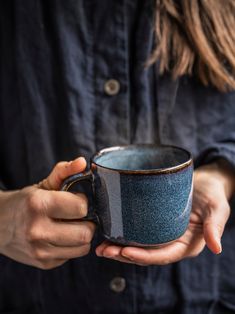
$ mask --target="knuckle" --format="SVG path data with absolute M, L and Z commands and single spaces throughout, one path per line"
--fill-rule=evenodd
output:
M 26 205 L 28 210 L 34 213 L 38 212 L 41 208 L 41 200 L 39 195 L 39 191 L 35 189 L 35 190 L 29 192 L 26 197 Z
M 81 202 L 79 205 L 78 212 L 79 210 L 79 214 L 81 217 L 85 217 L 87 215 L 88 211 L 88 207 L 86 203 L 85 202 Z
M 211 198 L 208 199 L 207 203 L 207 207 L 209 211 L 210 215 L 218 206 L 218 201 L 215 199 L 211 197 Z
M 190 252 L 187 257 L 190 258 L 194 258 L 198 256 L 199 256 L 203 249 L 205 245 L 203 245 L 203 246 L 199 248 L 194 250 L 195 251 Z
M 231 211 L 231 208 L 228 202 L 227 201 L 224 205 L 225 218 L 226 217 L 228 219 L 230 215 Z
M 224 231 L 225 225 L 225 224 L 220 222 L 218 223 L 217 221 L 216 226 L 216 228 L 218 231 L 220 235 L 222 235 Z
M 44 240 L 44 234 L 41 229 L 41 227 L 40 227 L 35 223 L 30 227 L 29 226 L 28 230 L 26 230 L 26 238 L 28 242 L 36 242 Z
M 91 245 L 89 244 L 85 244 L 87 245 L 83 245 L 80 255 L 80 257 L 87 255 L 90 251 L 91 247 Z
M 198 256 L 201 252 L 200 252 L 194 251 L 196 252 L 191 252 L 188 256 L 188 258 L 194 258 Z
M 83 194 L 79 194 L 78 210 L 80 215 L 83 217 L 87 215 L 88 211 L 88 201 L 87 197 Z
M 188 258 L 193 258 L 197 257 L 200 253 L 195 251 L 196 252 L 192 252 L 188 254 Z
M 32 257 L 38 262 L 42 263 L 46 263 L 48 260 L 49 262 L 50 256 L 49 252 L 48 252 L 42 248 L 33 248 L 32 251 Z
M 91 229 L 89 227 L 85 226 L 80 233 L 80 242 L 84 244 L 90 244 L 91 241 L 93 237 L 93 233 Z
M 86 223 L 87 227 L 90 229 L 91 237 L 91 241 L 95 232 L 96 226 L 94 222 L 88 221 Z
M 53 169 L 51 175 L 50 174 L 51 180 L 53 176 L 53 180 L 56 185 L 61 183 L 61 175 L 63 178 L 63 175 L 62 175 L 65 171 L 69 164 L 68 162 L 63 161 L 59 162 L 58 162 Z M 52 184 L 50 183 L 51 188 L 49 189 L 52 189 Z
M 61 169 L 64 169 L 67 164 L 67 162 L 63 161 L 61 161 L 57 163 L 56 164 L 54 168 L 56 171 L 61 171 Z
M 38 240 L 38 237 L 36 229 L 33 227 L 32 227 L 27 230 L 26 231 L 26 238 L 28 242 L 33 242 Z

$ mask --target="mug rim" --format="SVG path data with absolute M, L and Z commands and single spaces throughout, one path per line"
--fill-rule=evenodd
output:
M 159 174 L 174 173 L 184 169 L 188 167 L 193 164 L 193 159 L 192 155 L 189 151 L 184 148 L 172 145 L 168 145 L 148 144 L 129 144 L 125 145 L 115 146 L 104 148 L 102 149 L 93 155 L 91 159 L 91 164 L 93 164 L 96 166 L 107 170 L 125 174 L 147 174 L 149 175 L 154 174 Z M 114 168 L 108 167 L 98 164 L 94 159 L 100 157 L 105 154 L 113 151 L 124 150 L 128 148 L 142 148 L 140 147 L 147 148 L 158 148 L 156 147 L 172 148 L 177 149 L 184 152 L 189 155 L 187 156 L 189 157 L 187 161 L 176 166 L 157 169 L 147 169 L 131 170 Z

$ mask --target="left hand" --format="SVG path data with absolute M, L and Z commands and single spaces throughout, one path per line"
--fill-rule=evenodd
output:
M 106 241 L 96 248 L 96 255 L 116 260 L 123 262 L 141 265 L 164 265 L 182 260 L 182 259 L 192 257 L 199 255 L 206 245 L 213 253 L 218 254 L 222 252 L 221 239 L 225 226 L 230 214 L 230 209 L 228 201 L 234 190 L 234 179 L 227 170 L 221 167 L 215 163 L 198 168 L 194 173 L 194 189 L 192 210 L 188 227 L 183 236 L 176 240 L 167 244 L 154 248 L 121 247 L 110 242 Z

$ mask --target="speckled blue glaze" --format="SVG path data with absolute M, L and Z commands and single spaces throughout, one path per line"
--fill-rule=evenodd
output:
M 188 225 L 191 208 L 192 198 L 192 183 L 193 167 L 192 162 L 188 162 L 191 155 L 182 149 L 166 146 L 162 147 L 144 145 L 140 146 L 136 146 L 112 150 L 96 156 L 93 160 L 92 167 L 94 182 L 94 190 L 96 211 L 99 217 L 104 236 L 108 239 L 114 242 L 125 245 L 137 245 L 135 246 L 155 245 L 171 241 L 181 236 L 185 231 Z
M 122 213 L 123 217 L 123 238 L 127 239 L 132 242 L 138 242 L 144 244 L 152 244 L 168 242 L 177 238 L 183 234 L 187 228 L 191 206 L 192 195 L 191 190 L 192 166 L 191 168 L 184 169 L 177 173 L 157 175 L 157 177 L 152 175 L 148 176 L 121 176 Z

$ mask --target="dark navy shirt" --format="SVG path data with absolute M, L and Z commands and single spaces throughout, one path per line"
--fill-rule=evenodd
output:
M 9 0 L 0 2 L 0 184 L 2 189 L 15 189 L 38 182 L 47 176 L 55 163 L 61 160 L 70 160 L 81 155 L 89 159 L 92 154 L 103 147 L 133 143 L 148 143 L 171 144 L 184 147 L 192 152 L 197 166 L 222 157 L 235 167 L 235 92 L 221 93 L 212 87 L 205 87 L 194 77 L 183 77 L 175 81 L 167 74 L 161 77 L 158 73 L 158 63 L 148 68 L 144 66 L 154 46 L 154 0 L 65 0 Z M 85 257 L 72 260 L 57 269 L 44 271 L 20 264 L 0 255 L 0 314 L 7 313 L 73 314 L 77 313 L 114 314 L 172 313 L 176 314 L 235 313 L 235 222 L 231 216 L 223 238 L 224 252 L 219 256 L 215 256 L 206 249 L 198 257 L 163 267 L 157 266 L 144 267 L 131 265 L 96 257 L 94 249 L 102 239 L 97 231 L 90 254 Z

